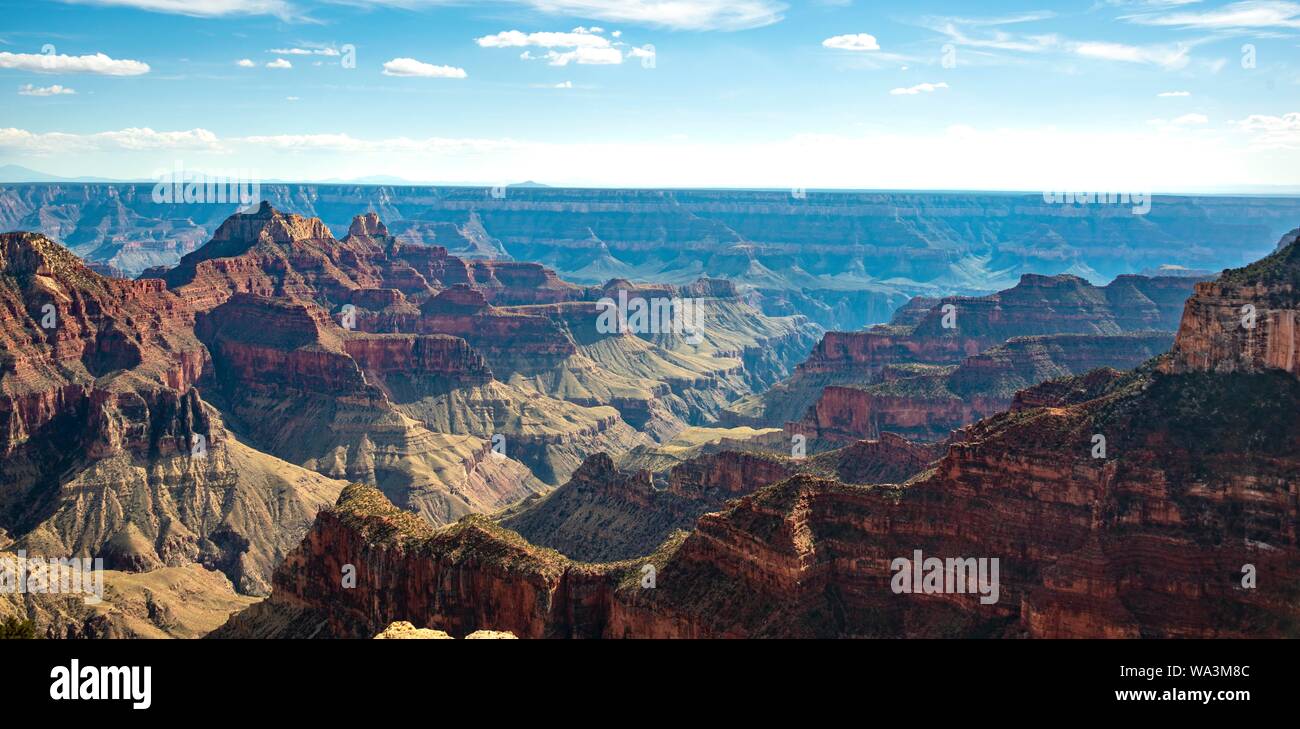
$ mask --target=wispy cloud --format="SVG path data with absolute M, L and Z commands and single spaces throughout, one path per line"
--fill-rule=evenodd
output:
M 1056 54 L 1090 59 L 1153 65 L 1172 70 L 1184 68 L 1190 61 L 1190 52 L 1195 42 L 1137 45 L 1108 41 L 1070 39 L 1055 33 L 1014 33 L 993 27 L 1017 23 L 1026 23 L 1053 17 L 1049 14 L 1022 14 L 1024 15 L 984 19 L 956 18 L 927 18 L 925 26 L 942 34 L 954 45 L 986 50 L 1022 54 Z
M 265 64 L 266 68 L 273 69 L 292 69 L 292 63 L 284 58 L 279 58 Z
M 56 84 L 46 87 L 37 87 L 31 84 L 26 84 L 19 87 L 18 94 L 26 96 L 42 96 L 73 95 L 77 92 L 73 89 Z
M 1157 97 L 1167 98 L 1168 97 L 1188 97 L 1192 94 L 1188 91 L 1167 91 L 1158 93 Z
M 239 15 L 271 15 L 287 19 L 293 16 L 296 12 L 291 4 L 283 0 L 60 0 L 69 4 L 83 4 L 114 7 L 125 7 L 154 12 L 202 17 L 217 17 Z
M 1300 29 L 1300 4 L 1278 0 L 1247 0 L 1228 4 L 1218 8 L 1198 11 L 1157 12 L 1128 15 L 1122 18 L 1133 23 L 1156 26 L 1169 26 L 1207 30 L 1239 30 Z
M 37 154 L 110 149 L 133 150 L 191 150 L 220 151 L 222 147 L 216 135 L 210 131 L 201 128 L 185 131 L 159 132 L 149 128 L 133 128 L 89 134 L 76 134 L 57 132 L 38 133 L 16 128 L 0 128 L 0 148 Z
M 1152 45 L 1140 46 L 1100 41 L 1086 41 L 1066 43 L 1066 48 L 1076 55 L 1087 58 L 1134 63 L 1157 65 L 1167 69 L 1180 69 L 1189 64 L 1191 45 L 1183 43 L 1172 45 Z
M 667 28 L 675 30 L 718 31 L 737 31 L 770 25 L 781 21 L 787 4 L 776 0 L 499 0 L 499 2 L 525 6 L 545 14 Z M 464 0 L 370 0 L 369 4 L 380 4 L 405 7 L 425 5 L 443 5 L 462 4 Z

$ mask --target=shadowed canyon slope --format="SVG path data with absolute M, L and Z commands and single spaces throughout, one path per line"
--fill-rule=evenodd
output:
M 801 472 L 731 501 L 634 561 L 581 564 L 477 516 L 436 531 L 396 510 L 374 489 L 351 486 L 333 509 L 323 512 L 303 543 L 277 572 L 272 598 L 231 619 L 216 635 L 373 635 L 397 619 L 459 635 L 485 627 L 529 637 L 890 636 L 1172 637 L 1295 636 L 1300 608 L 1293 577 L 1300 568 L 1296 492 L 1300 479 L 1300 381 L 1290 357 L 1300 263 L 1294 242 L 1258 264 L 1226 272 L 1217 284 L 1201 284 L 1187 303 L 1174 350 L 1126 374 L 1106 369 L 1052 381 L 1017 394 L 1012 409 L 963 429 L 936 463 L 900 484 L 855 483 L 840 472 Z M 937 559 L 999 560 L 1000 578 L 994 602 L 972 593 L 897 591 L 893 563 L 918 551 Z M 595 461 L 582 474 L 628 495 L 645 487 Z M 342 563 L 361 564 L 356 589 L 340 589 L 338 578 Z M 1252 327 L 1243 327 L 1240 308 L 1249 303 L 1259 314 Z
M 1134 215 L 1128 206 L 1110 206 L 1084 214 L 1078 206 L 1046 204 L 1041 194 L 871 192 L 791 195 L 790 191 L 702 190 L 598 190 L 512 187 L 498 200 L 482 188 L 291 184 L 265 184 L 260 194 L 279 209 L 321 219 L 336 235 L 345 232 L 356 212 L 374 210 L 403 242 L 440 246 L 463 258 L 508 257 L 545 264 L 568 280 L 590 284 L 621 278 L 687 283 L 702 276 L 726 278 L 759 291 L 767 314 L 802 313 L 827 329 L 853 329 L 887 320 L 894 308 L 919 294 L 976 293 L 1008 288 L 1024 273 L 1073 273 L 1099 283 L 1122 274 L 1173 265 L 1196 270 L 1217 270 L 1261 257 L 1300 214 L 1296 199 L 1260 197 L 1157 197 L 1147 215 Z M 229 214 L 229 207 L 204 204 L 157 204 L 152 201 L 153 184 L 64 184 L 0 184 L 0 230 L 32 230 L 64 242 L 86 260 L 115 266 L 133 275 L 155 265 L 169 266 L 210 238 Z

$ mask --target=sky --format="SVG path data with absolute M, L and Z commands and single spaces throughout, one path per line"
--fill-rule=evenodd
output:
M 270 180 L 351 180 L 380 177 L 430 183 L 500 185 L 528 180 L 552 185 L 606 187 L 698 187 L 1170 192 L 1300 191 L 1300 1 L 1082 0 L 1078 2 L 803 0 L 0 0 L 0 164 L 16 164 L 56 175 L 149 180 L 178 167 Z

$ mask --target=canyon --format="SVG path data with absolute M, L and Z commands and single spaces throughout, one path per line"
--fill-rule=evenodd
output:
M 837 468 L 786 468 L 778 459 L 745 477 L 747 455 L 709 453 L 673 467 L 680 493 L 690 484 L 712 484 L 718 493 L 690 528 L 677 529 L 671 506 L 661 512 L 671 532 L 651 551 L 618 561 L 590 563 L 536 544 L 486 517 L 473 515 L 440 530 L 395 507 L 373 486 L 350 485 L 333 508 L 323 511 L 301 544 L 276 573 L 272 597 L 231 618 L 213 637 L 373 636 L 398 619 L 460 637 L 484 628 L 530 637 L 1295 637 L 1300 608 L 1293 582 L 1300 565 L 1296 500 L 1300 477 L 1300 379 L 1291 360 L 1300 260 L 1294 240 L 1259 262 L 1198 284 L 1185 305 L 1172 349 L 1125 373 L 1107 368 L 1056 379 L 1017 392 L 1010 408 L 958 430 L 933 453 L 904 458 L 882 440 L 849 459 L 833 450 Z M 552 530 L 573 552 L 594 548 L 563 522 L 575 505 L 605 504 L 592 517 L 622 524 L 609 505 L 640 506 L 675 494 L 673 488 L 652 490 L 655 475 L 622 472 L 606 459 L 579 468 L 580 478 L 505 520 L 526 529 Z M 987 605 L 977 594 L 891 590 L 892 564 L 919 551 L 940 558 L 999 560 L 999 600 Z M 344 564 L 360 565 L 355 588 L 340 587 L 338 576 Z M 1250 328 L 1240 324 L 1245 304 L 1260 314 Z M 867 464 L 855 473 L 843 464 Z
M 104 602 L 90 605 L 71 595 L 4 594 L 0 617 L 25 616 L 47 637 L 375 637 L 397 622 L 462 638 L 483 630 L 532 637 L 1224 637 L 1293 635 L 1300 608 L 1287 580 L 1300 566 L 1296 541 L 1300 386 L 1300 247 L 1292 230 L 1259 261 L 1212 276 L 1119 274 L 1104 286 L 1091 282 L 1100 269 L 1060 248 L 1071 272 L 1021 274 L 1000 292 L 951 295 L 965 286 L 899 240 L 877 271 L 908 264 L 925 282 L 895 274 L 842 298 L 817 287 L 842 274 L 790 256 L 799 215 L 760 195 L 745 214 L 768 218 L 784 241 L 753 243 L 753 221 L 706 193 L 679 193 L 666 202 L 631 195 L 644 216 L 689 216 L 652 249 L 598 239 L 563 254 L 545 244 L 564 240 L 549 212 L 515 233 L 516 217 L 547 210 L 597 216 L 599 206 L 573 210 L 572 192 L 521 192 L 518 211 L 442 201 L 466 216 L 416 222 L 367 211 L 343 223 L 286 212 L 269 203 L 214 223 L 210 237 L 126 280 L 111 255 L 89 264 L 40 232 L 0 234 L 0 554 L 103 559 Z M 891 589 L 891 564 L 918 551 L 943 559 L 998 560 L 1000 597 Z M 609 301 L 690 302 L 687 328 L 620 316 L 609 326 Z M 974 277 L 989 282 L 1012 270 L 1005 236 L 998 270 Z M 1222 212 L 1200 235 L 1237 230 Z

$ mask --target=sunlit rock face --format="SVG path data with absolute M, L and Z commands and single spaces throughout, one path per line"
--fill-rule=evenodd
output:
M 1280 241 L 1278 250 L 1266 258 L 1244 268 L 1227 271 L 1217 281 L 1199 284 L 1187 303 L 1169 368 L 1174 371 L 1258 372 L 1277 369 L 1300 377 L 1300 245 L 1296 241 L 1298 231 L 1292 231 Z

